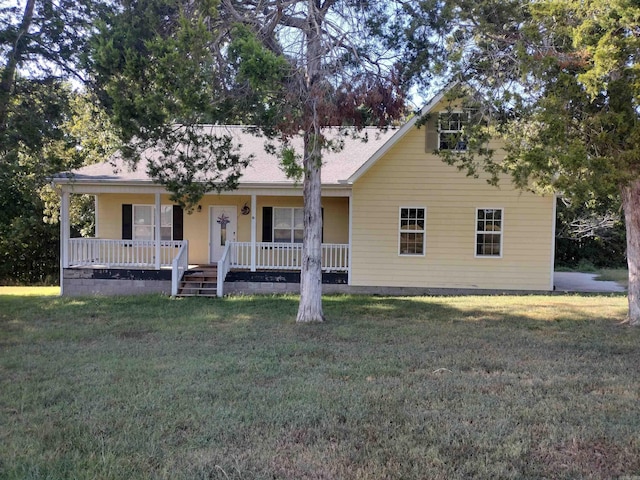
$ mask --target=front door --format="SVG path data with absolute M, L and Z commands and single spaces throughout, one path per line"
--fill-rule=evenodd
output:
M 210 208 L 210 230 L 211 234 L 210 241 L 210 263 L 217 263 L 220 259 L 224 251 L 225 245 L 227 241 L 236 241 L 237 223 L 237 206 L 214 206 Z

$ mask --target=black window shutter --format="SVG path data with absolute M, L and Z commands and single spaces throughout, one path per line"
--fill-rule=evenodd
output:
M 122 239 L 132 239 L 132 215 L 133 217 L 132 210 L 132 204 L 122 204 Z
M 183 240 L 183 209 L 178 205 L 173 205 L 173 240 Z
M 273 207 L 263 207 L 262 226 L 262 242 L 273 242 L 272 234 L 273 220 Z
M 324 243 L 324 207 L 321 207 L 321 217 L 322 221 L 321 238 L 321 243 Z

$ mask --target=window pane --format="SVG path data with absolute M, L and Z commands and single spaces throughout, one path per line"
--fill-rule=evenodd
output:
M 440 114 L 440 126 L 441 130 L 450 130 L 457 131 L 461 130 L 466 120 L 466 114 L 458 112 L 447 112 Z
M 477 255 L 500 256 L 500 234 L 477 234 L 477 247 L 476 251 Z
M 414 254 L 419 255 L 423 254 L 423 245 L 424 235 L 421 233 L 402 233 L 400 237 L 400 253 L 402 254 L 409 255 Z
M 134 214 L 133 212 L 134 220 L 135 225 L 153 225 L 153 206 L 134 205 Z
M 133 205 L 133 221 L 134 225 L 133 232 L 133 239 L 138 240 L 154 240 L 154 214 L 153 216 L 154 207 L 147 205 Z
M 291 238 L 291 230 L 289 229 L 274 229 L 274 242 L 280 242 L 289 243 L 292 241 Z
M 291 229 L 292 225 L 291 224 L 292 216 L 291 209 L 287 208 L 274 208 L 274 227 L 278 229 Z
M 173 214 L 173 206 L 169 205 L 167 206 L 162 206 L 161 209 L 161 226 L 165 227 L 169 227 L 172 226 Z
M 163 226 L 161 228 L 161 240 L 172 240 L 172 227 L 170 226 L 167 227 Z
M 138 240 L 154 240 L 154 231 L 153 226 L 135 225 L 133 231 L 133 239 Z
M 458 133 L 440 133 L 440 141 L 439 148 L 442 150 L 466 150 L 466 140 Z
M 303 239 L 304 219 L 304 212 L 303 208 L 274 208 L 274 242 L 284 242 L 288 243 L 293 242 L 298 243 L 302 243 Z
M 487 231 L 501 231 L 501 220 L 502 210 L 497 210 L 486 209 L 484 210 L 478 210 L 478 214 L 477 229 L 478 232 Z
M 401 209 L 400 228 L 401 231 L 424 231 L 425 227 L 425 221 L 424 223 L 425 213 L 425 209 L 419 208 L 408 209 L 408 208 Z
M 305 228 L 304 227 L 304 210 L 301 208 L 295 208 L 294 211 L 294 228 L 301 229 Z

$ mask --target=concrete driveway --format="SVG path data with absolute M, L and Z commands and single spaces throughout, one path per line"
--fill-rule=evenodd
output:
M 599 281 L 595 280 L 596 274 L 573 272 L 554 272 L 554 283 L 556 292 L 569 292 L 592 293 L 609 293 L 626 292 L 625 288 L 616 282 L 612 281 Z

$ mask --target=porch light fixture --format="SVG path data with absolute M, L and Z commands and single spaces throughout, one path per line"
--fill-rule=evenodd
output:
M 251 210 L 247 203 L 245 201 L 245 203 L 241 209 L 241 214 L 243 215 L 247 215 L 249 214 Z
M 202 210 L 202 205 L 198 205 L 197 207 L 197 211 L 199 214 Z

